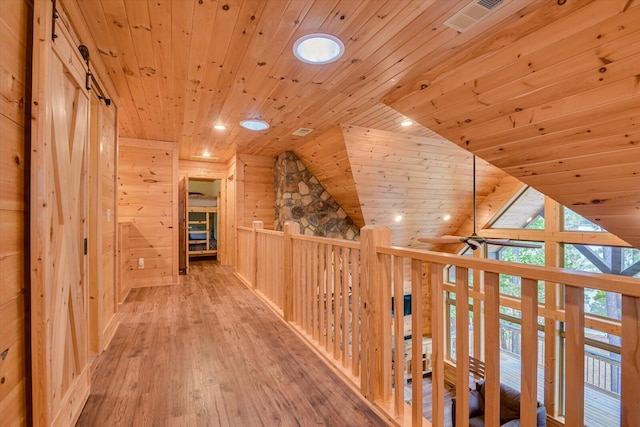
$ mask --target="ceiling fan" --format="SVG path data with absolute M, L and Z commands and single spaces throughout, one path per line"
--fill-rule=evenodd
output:
M 470 249 L 475 250 L 486 244 L 514 247 L 527 248 L 541 248 L 540 244 L 513 241 L 508 239 L 497 239 L 485 238 L 477 234 L 476 229 L 476 156 L 473 154 L 473 231 L 471 235 L 466 237 L 460 236 L 445 235 L 437 238 L 418 238 L 417 240 L 424 243 L 443 244 L 456 244 L 465 243 Z

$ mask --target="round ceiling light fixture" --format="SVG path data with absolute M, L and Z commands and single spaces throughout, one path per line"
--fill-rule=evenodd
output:
M 313 64 L 325 64 L 333 62 L 340 58 L 344 52 L 344 45 L 341 40 L 334 36 L 328 34 L 318 33 L 314 33 L 303 36 L 294 43 L 293 50 L 295 56 L 300 60 L 306 63 Z
M 245 120 L 241 122 L 240 123 L 241 126 L 249 130 L 256 131 L 260 131 L 265 130 L 269 128 L 269 124 L 266 122 L 261 120 L 253 119 L 248 119 L 250 120 Z

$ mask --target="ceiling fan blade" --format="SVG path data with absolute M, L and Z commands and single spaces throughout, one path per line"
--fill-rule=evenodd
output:
M 464 243 L 464 238 L 457 236 L 441 236 L 443 237 L 429 238 L 416 238 L 420 242 L 426 243 L 443 244 L 457 244 Z
M 484 239 L 485 243 L 488 244 L 495 245 L 512 247 L 529 248 L 539 248 L 543 247 L 539 244 L 535 243 L 522 242 L 514 241 L 507 239 Z

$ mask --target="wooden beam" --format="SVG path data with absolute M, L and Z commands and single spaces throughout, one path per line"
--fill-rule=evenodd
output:
M 423 385 L 422 375 L 423 371 L 423 354 L 422 313 L 422 262 L 418 260 L 412 260 L 411 269 L 412 321 L 412 396 L 416 396 L 412 402 L 412 427 L 422 427 L 422 407 Z
M 444 366 L 445 348 L 444 329 L 445 321 L 443 287 L 442 287 L 444 268 L 443 264 L 430 264 L 430 282 L 433 314 L 432 312 L 432 424 L 438 426 L 444 425 Z
M 566 370 L 565 396 L 567 396 L 565 414 L 566 425 L 574 426 L 584 425 L 584 361 L 585 357 L 584 334 L 584 289 L 570 286 L 565 286 L 566 324 L 566 353 L 565 371 Z
M 620 425 L 625 426 L 632 426 L 636 427 L 640 426 L 640 351 L 637 350 L 640 348 L 640 298 L 636 298 L 622 295 L 622 382 L 621 405 L 621 416 Z
M 459 427 L 469 427 L 469 394 L 467 391 L 469 388 L 469 326 L 468 299 L 469 295 L 468 280 L 468 269 L 460 266 L 456 266 L 456 301 L 455 305 L 456 309 L 456 388 L 459 392 L 456 396 L 456 425 Z
M 537 319 L 538 297 L 538 281 L 530 279 L 522 278 L 521 289 L 522 296 L 521 345 L 521 376 L 521 422 L 523 427 L 536 427 L 537 398 L 537 364 L 538 353 L 537 349 L 538 337 Z

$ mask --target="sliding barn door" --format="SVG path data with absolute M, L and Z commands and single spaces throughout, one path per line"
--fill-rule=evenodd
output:
M 76 47 L 60 19 L 56 20 L 55 38 L 52 37 L 51 1 L 37 0 L 34 6 L 33 118 L 31 184 L 31 237 L 32 365 L 34 426 L 66 426 L 74 424 L 89 394 L 90 384 L 89 366 L 88 289 L 86 278 L 85 240 L 87 227 L 87 155 L 90 101 L 85 86 L 85 67 Z

